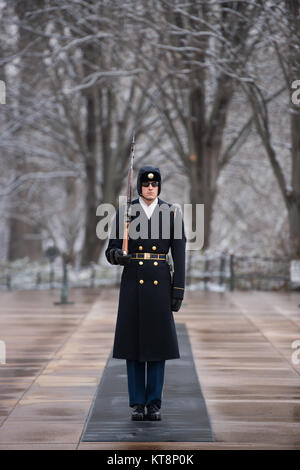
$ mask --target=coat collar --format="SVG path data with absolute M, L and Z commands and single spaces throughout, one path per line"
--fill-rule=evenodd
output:
M 165 204 L 165 202 L 158 197 L 157 198 L 157 203 L 153 211 L 151 216 L 148 220 L 149 223 L 153 215 L 157 208 L 157 206 L 159 206 L 163 204 Z M 142 205 L 139 200 L 139 198 L 132 200 L 131 204 L 139 204 L 142 210 L 147 218 L 146 213 Z M 135 219 L 135 216 L 134 217 Z
M 158 196 L 157 198 L 158 202 L 158 205 L 165 204 L 165 201 L 161 200 Z M 135 204 L 139 204 L 140 202 L 139 203 L 139 198 L 132 200 L 132 202 L 130 203 Z

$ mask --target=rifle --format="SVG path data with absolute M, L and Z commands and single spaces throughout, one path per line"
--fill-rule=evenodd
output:
M 134 155 L 135 139 L 135 132 L 133 132 L 131 147 L 130 162 L 128 174 L 127 191 L 127 202 L 125 214 L 124 219 L 124 234 L 122 248 L 123 254 L 126 255 L 128 254 L 128 245 L 129 229 L 131 218 L 131 210 L 132 188 L 133 166 Z
M 167 263 L 169 267 L 171 278 L 171 283 L 173 282 L 174 272 L 174 261 L 170 254 L 167 254 L 166 257 Z M 175 221 L 176 217 L 177 207 L 175 207 L 174 218 L 174 230 L 175 228 Z M 174 237 L 174 232 L 173 235 Z

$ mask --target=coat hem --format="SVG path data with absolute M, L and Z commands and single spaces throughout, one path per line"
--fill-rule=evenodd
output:
M 132 357 L 132 356 L 130 357 L 126 355 L 118 355 L 116 356 L 112 355 L 112 358 L 117 359 L 134 360 L 142 362 L 161 361 L 165 360 L 180 359 L 180 355 L 176 356 L 169 357 L 151 358 L 141 357 L 137 358 L 136 356 Z

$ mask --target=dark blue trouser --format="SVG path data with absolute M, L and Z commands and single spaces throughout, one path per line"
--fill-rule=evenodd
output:
M 164 380 L 165 360 L 159 361 L 147 361 L 147 384 L 145 384 L 145 368 L 146 362 L 142 362 L 134 360 L 126 360 L 128 382 L 129 402 L 129 406 L 132 407 L 136 404 L 141 404 L 148 405 L 151 403 L 155 403 L 160 409 L 161 405 L 163 384 Z

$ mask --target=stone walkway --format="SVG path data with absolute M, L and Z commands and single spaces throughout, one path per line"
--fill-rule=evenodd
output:
M 125 442 L 99 443 L 79 442 L 104 367 L 112 347 L 119 291 L 107 288 L 100 291 L 96 289 L 73 289 L 68 297 L 76 303 L 66 306 L 55 306 L 53 302 L 59 299 L 59 291 L 9 292 L 0 294 L 0 339 L 6 343 L 6 364 L 0 364 L 0 449 L 212 449 L 300 449 L 300 364 L 292 364 L 292 342 L 300 339 L 300 293 L 246 292 L 221 293 L 203 292 L 187 292 L 181 310 L 174 314 L 175 321 L 185 323 L 188 329 L 198 375 L 216 440 L 212 443 L 177 443 L 139 443 Z

